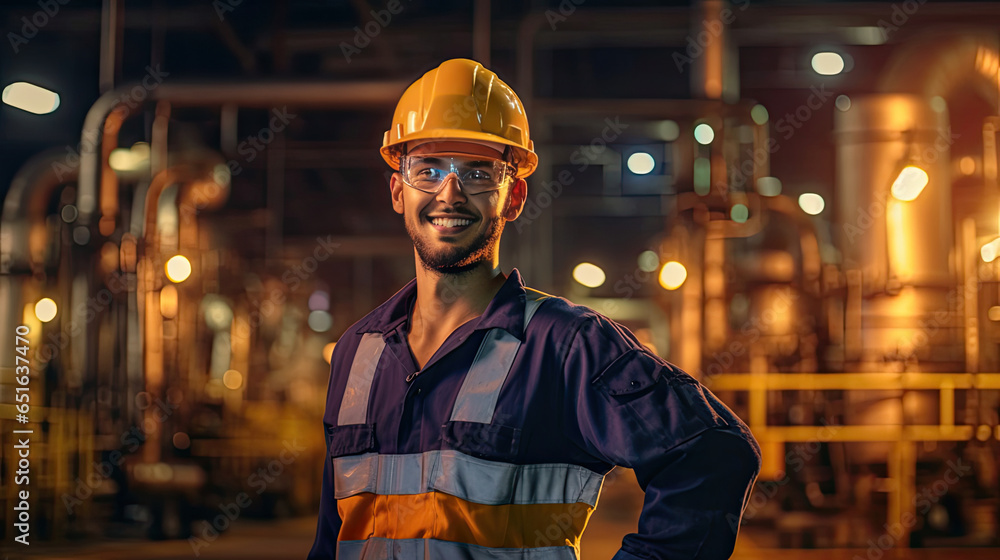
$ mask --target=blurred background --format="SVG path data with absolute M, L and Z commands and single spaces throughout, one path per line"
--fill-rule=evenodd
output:
M 448 57 L 473 57 L 495 71 L 518 92 L 527 109 L 540 161 L 522 218 L 509 224 L 501 247 L 504 272 L 516 266 L 530 286 L 588 305 L 631 328 L 650 349 L 699 378 L 750 425 L 763 449 L 764 467 L 744 516 L 735 558 L 996 558 L 1000 523 L 1000 361 L 999 2 L 871 1 L 414 0 L 5 0 L 2 5 L 0 140 L 0 367 L 0 516 L 5 558 L 303 558 L 312 543 L 324 453 L 321 422 L 332 349 L 343 330 L 394 293 L 415 275 L 412 245 L 390 205 L 387 168 L 377 150 L 405 86 Z M 630 471 L 614 470 L 582 545 L 584 559 L 609 559 L 637 520 L 642 496 Z M 18 505 L 30 505 L 30 547 L 17 543 Z M 19 461 L 17 430 L 31 430 L 29 473 Z

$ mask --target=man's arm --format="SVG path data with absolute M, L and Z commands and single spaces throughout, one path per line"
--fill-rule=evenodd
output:
M 564 416 L 568 433 L 588 453 L 611 464 L 632 468 L 646 495 L 637 533 L 627 535 L 614 560 L 651 559 L 722 559 L 731 557 L 742 512 L 760 467 L 760 449 L 745 424 L 720 401 L 692 377 L 647 351 L 625 328 L 597 315 L 585 318 L 570 342 L 564 368 L 569 392 Z

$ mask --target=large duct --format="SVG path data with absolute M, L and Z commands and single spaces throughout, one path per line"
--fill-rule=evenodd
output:
M 936 96 L 946 98 L 956 89 L 962 87 L 972 87 L 1000 113 L 1000 81 L 997 74 L 1000 69 L 1000 37 L 993 31 L 989 33 L 936 34 L 923 40 L 914 40 L 899 48 L 898 53 L 889 61 L 877 87 L 880 92 L 905 92 L 932 98 Z

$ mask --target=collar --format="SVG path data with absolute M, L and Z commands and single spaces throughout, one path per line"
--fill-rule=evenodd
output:
M 524 333 L 524 319 L 526 295 L 523 280 L 518 270 L 514 267 L 505 282 L 486 308 L 482 315 L 473 320 L 474 330 L 501 328 L 523 341 Z M 417 286 L 415 277 L 388 300 L 359 322 L 357 329 L 357 333 L 378 332 L 384 335 L 407 323 L 412 305 L 416 297 Z

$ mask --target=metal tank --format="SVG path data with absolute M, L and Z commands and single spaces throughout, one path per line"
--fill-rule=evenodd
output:
M 837 153 L 837 217 L 839 244 L 843 256 L 844 342 L 840 349 L 845 372 L 964 372 L 964 351 L 961 334 L 961 295 L 956 280 L 951 202 L 950 151 L 952 140 L 945 100 L 905 94 L 881 94 L 854 98 L 848 111 L 838 111 L 834 122 Z M 937 398 L 932 393 L 897 391 L 850 391 L 845 423 L 875 425 L 937 425 L 939 414 Z M 892 187 L 903 167 L 915 166 L 927 173 L 927 184 L 915 199 L 905 201 L 892 194 Z M 880 444 L 858 444 L 852 448 L 852 459 L 858 462 L 885 462 L 887 447 Z

